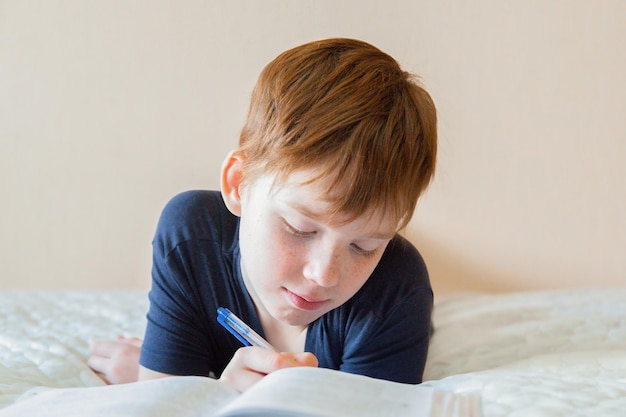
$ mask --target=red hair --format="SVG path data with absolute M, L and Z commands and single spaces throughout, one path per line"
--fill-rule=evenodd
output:
M 306 44 L 284 52 L 266 66 L 261 73 L 253 92 L 247 120 L 240 135 L 239 152 L 244 156 L 243 181 L 244 185 L 263 173 L 277 174 L 277 182 L 283 181 L 293 170 L 311 169 L 320 174 L 310 179 L 331 178 L 331 187 L 327 199 L 331 204 L 332 214 L 342 214 L 355 218 L 372 209 L 381 209 L 395 217 L 400 228 L 406 226 L 413 213 L 419 197 L 431 181 L 435 171 L 437 144 L 436 109 L 430 96 L 413 75 L 403 71 L 393 58 L 370 44 L 353 39 L 329 39 Z

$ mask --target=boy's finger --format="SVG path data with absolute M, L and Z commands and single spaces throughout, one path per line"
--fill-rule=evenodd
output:
M 96 356 L 92 356 L 88 358 L 87 363 L 90 368 L 98 373 L 105 373 L 106 367 L 107 367 L 108 359 L 101 357 Z
M 233 388 L 240 392 L 244 392 L 262 379 L 266 375 L 249 370 L 240 370 L 237 372 L 226 372 L 221 375 L 220 381 Z
M 133 338 L 128 338 L 127 337 L 126 342 L 137 347 L 141 348 L 142 344 L 143 344 L 143 340 L 135 337 L 131 337 Z
M 105 341 L 96 341 L 91 343 L 90 350 L 94 355 L 103 357 L 108 358 L 112 357 L 119 349 L 119 342 Z
M 116 340 L 120 343 L 123 343 L 131 345 L 138 347 L 142 347 L 143 340 L 136 337 L 127 337 L 122 335 L 118 335 Z
M 281 360 L 281 354 L 259 347 L 246 347 L 244 348 L 239 348 L 233 358 L 238 368 L 248 370 L 262 374 L 267 374 L 275 370 Z
M 299 353 L 295 355 L 295 360 L 302 366 L 318 367 L 318 360 L 314 354 L 309 352 L 305 352 L 303 353 Z
M 293 366 L 297 366 L 293 353 L 279 353 L 259 347 L 244 347 L 237 350 L 230 363 L 231 369 L 238 369 L 244 371 L 249 371 L 264 375 L 279 369 Z

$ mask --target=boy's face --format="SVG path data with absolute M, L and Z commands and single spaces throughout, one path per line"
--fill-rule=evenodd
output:
M 367 280 L 378 263 L 388 243 L 395 233 L 396 223 L 376 213 L 372 216 L 367 215 L 346 223 L 329 221 L 328 214 L 329 203 L 324 200 L 328 181 L 322 180 L 302 185 L 311 175 L 305 171 L 299 171 L 292 174 L 285 183 L 272 187 L 273 176 L 262 176 L 241 190 L 241 210 L 240 239 L 242 274 L 247 287 L 261 315 L 268 313 L 272 318 L 284 323 L 297 326 L 306 326 L 327 312 L 343 304 L 355 294 Z

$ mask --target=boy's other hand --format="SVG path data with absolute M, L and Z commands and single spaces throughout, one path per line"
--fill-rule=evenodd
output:
M 316 357 L 311 353 L 306 352 L 302 353 L 293 353 L 285 352 L 279 353 L 266 349 L 258 347 L 244 347 L 237 350 L 237 351 L 223 372 L 219 380 L 223 383 L 241 392 L 245 391 L 269 373 L 284 368 L 304 366 L 317 367 L 319 362 Z
M 123 383 L 136 382 L 138 378 L 139 360 L 142 342 L 142 340 L 135 338 L 128 338 L 120 336 L 114 341 L 96 341 L 91 344 L 90 349 L 92 355 L 88 360 L 88 366 L 97 373 L 100 378 L 104 380 L 107 384 L 119 384 Z

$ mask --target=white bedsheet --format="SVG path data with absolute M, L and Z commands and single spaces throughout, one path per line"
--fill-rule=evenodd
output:
M 436 381 L 434 385 L 454 391 L 477 389 L 482 391 L 485 416 L 626 416 L 626 288 L 618 289 L 516 293 L 499 295 L 471 294 L 446 298 L 437 303 L 434 317 L 435 331 L 431 344 L 425 378 Z
M 626 415 L 626 288 L 623 289 L 537 292 L 496 295 L 474 294 L 442 298 L 436 301 L 434 319 L 435 331 L 431 344 L 425 376 L 426 384 L 457 392 L 481 390 L 485 417 L 513 416 L 588 416 L 617 417 Z M 26 292 L 0 292 L 0 408 L 8 406 L 31 388 L 101 386 L 102 382 L 85 364 L 90 340 L 100 338 L 115 338 L 118 334 L 141 337 L 145 328 L 146 294 L 141 292 Z
M 51 292 L 12 291 L 0 293 L 0 408 L 12 403 L 23 393 L 34 387 L 76 387 L 105 385 L 86 365 L 89 343 L 97 339 L 112 339 L 119 335 L 142 337 L 145 329 L 145 314 L 147 310 L 147 297 L 145 292 Z

